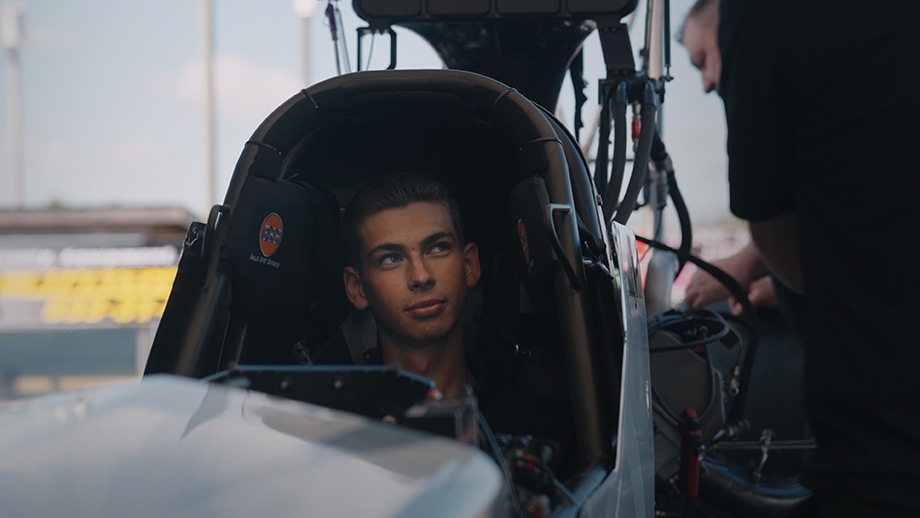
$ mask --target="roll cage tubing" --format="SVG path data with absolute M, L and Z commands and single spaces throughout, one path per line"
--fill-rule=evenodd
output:
M 577 214 L 596 208 L 587 176 L 577 175 L 574 185 L 558 130 L 545 114 L 516 90 L 479 74 L 460 71 L 387 70 L 357 72 L 363 79 L 355 82 L 354 75 L 334 77 L 306 88 L 275 109 L 256 130 L 246 144 L 234 170 L 223 204 L 212 209 L 206 228 L 202 254 L 206 261 L 198 273 L 200 290 L 192 303 L 183 309 L 192 316 L 175 337 L 179 349 L 176 361 L 158 369 L 198 378 L 221 371 L 222 330 L 219 316 L 223 313 L 230 287 L 229 273 L 215 250 L 227 237 L 228 224 L 246 179 L 250 175 L 278 179 L 285 177 L 285 160 L 308 134 L 345 119 L 349 101 L 366 94 L 417 92 L 438 92 L 457 96 L 469 104 L 478 116 L 493 123 L 507 135 L 517 152 L 522 177 L 538 175 L 544 178 L 552 210 L 548 216 L 555 234 L 559 262 L 565 262 L 563 275 L 554 284 L 566 344 L 565 351 L 573 399 L 582 403 L 574 407 L 579 448 L 589 466 L 608 457 L 610 446 L 606 428 L 614 421 L 609 408 L 599 402 L 597 373 L 592 367 L 596 363 L 593 331 L 582 324 L 591 305 L 583 265 Z

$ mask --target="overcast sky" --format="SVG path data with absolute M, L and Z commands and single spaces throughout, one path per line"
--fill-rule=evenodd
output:
M 52 203 L 69 207 L 124 206 L 179 206 L 204 219 L 211 200 L 207 192 L 206 130 L 203 69 L 203 2 L 187 0 L 25 0 L 25 38 L 20 55 L 21 66 L 24 167 L 22 198 L 25 208 L 43 208 Z M 217 201 L 221 198 L 246 140 L 272 110 L 305 86 L 300 43 L 301 29 L 292 0 L 212 0 L 216 88 Z M 724 221 L 728 217 L 724 119 L 719 99 L 702 93 L 698 74 L 690 67 L 684 48 L 672 42 L 673 81 L 668 83 L 663 111 L 665 118 L 664 136 L 694 222 L 703 225 Z M 0 210 L 14 205 L 11 143 L 9 56 L 4 50 L 0 72 Z M 323 11 L 327 2 L 318 2 L 310 23 L 310 81 L 314 82 L 336 75 L 334 49 Z M 426 43 L 408 31 L 399 31 L 399 68 L 441 68 L 440 61 Z M 355 67 L 355 29 L 365 23 L 353 14 L 350 0 L 339 1 L 351 66 Z M 585 43 L 592 101 L 603 66 L 595 34 Z M 672 34 L 676 29 L 690 1 L 672 0 Z M 387 56 L 385 39 L 378 39 L 371 69 Z M 634 49 L 640 49 L 642 31 L 635 30 Z M 596 108 L 590 104 L 583 118 L 589 123 Z M 571 93 L 564 90 L 560 102 L 570 102 Z M 562 122 L 571 122 L 570 111 Z

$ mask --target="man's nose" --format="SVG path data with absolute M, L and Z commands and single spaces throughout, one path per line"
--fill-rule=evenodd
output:
M 410 289 L 415 290 L 431 288 L 434 285 L 435 281 L 434 277 L 428 264 L 420 257 L 415 257 L 409 261 Z

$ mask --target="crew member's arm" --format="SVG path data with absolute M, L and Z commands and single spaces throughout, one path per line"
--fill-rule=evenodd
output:
M 753 289 L 753 283 L 760 278 L 765 276 L 769 273 L 756 247 L 752 242 L 748 242 L 745 246 L 730 256 L 713 261 L 713 265 L 721 269 L 734 279 L 746 290 Z M 703 270 L 696 270 L 686 290 L 686 299 L 691 308 L 698 309 L 720 300 L 730 298 L 730 294 L 727 288 L 718 280 Z
M 750 222 L 750 229 L 752 238 L 769 270 L 782 282 L 794 291 L 800 294 L 804 292 L 802 278 L 798 237 L 798 231 L 794 209 L 771 219 Z

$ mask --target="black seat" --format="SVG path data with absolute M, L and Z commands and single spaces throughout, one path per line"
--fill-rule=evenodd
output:
M 593 236 L 589 241 L 601 241 L 602 234 L 586 163 L 573 139 L 551 115 L 505 85 L 474 73 L 455 71 L 371 71 L 329 80 L 306 89 L 302 99 L 293 98 L 275 112 L 263 132 L 265 141 L 282 126 L 298 127 L 303 137 L 283 144 L 291 147 L 281 166 L 282 177 L 296 174 L 312 184 L 330 189 L 344 206 L 358 189 L 377 176 L 404 171 L 428 174 L 444 184 L 459 203 L 466 238 L 477 243 L 483 267 L 481 313 L 472 316 L 477 325 L 476 355 L 525 400 L 547 402 L 559 408 L 555 414 L 577 423 L 576 463 L 588 463 L 606 452 L 616 417 L 607 410 L 616 407 L 617 370 L 605 357 L 594 363 L 590 358 L 601 353 L 591 348 L 607 348 L 619 338 L 616 334 L 594 334 L 583 269 L 582 231 Z M 518 218 L 532 219 L 534 254 L 540 257 L 540 265 L 531 277 L 522 273 L 520 239 L 515 225 Z M 563 421 L 545 417 L 547 407 L 533 408 L 526 423 L 512 418 L 506 431 L 514 433 L 536 432 Z M 539 238 L 549 231 L 544 216 L 548 204 L 568 207 L 568 212 L 558 211 L 553 227 L 557 246 Z M 530 357 L 513 358 L 515 344 L 526 348 Z M 579 288 L 558 290 L 561 275 Z M 572 358 L 587 366 L 571 377 Z M 606 321 L 610 315 L 609 307 L 596 309 Z M 374 345 L 351 343 L 354 352 Z M 575 400 L 588 403 L 572 411 Z M 595 338 L 604 345 L 590 345 Z
M 343 263 L 338 234 L 339 203 L 330 192 L 303 182 L 250 175 L 245 181 L 230 218 L 229 228 L 220 251 L 229 273 L 231 284 L 230 318 L 224 348 L 224 360 L 244 364 L 351 363 L 346 350 L 333 346 L 338 327 L 345 317 L 347 306 L 341 275 Z
M 503 372 L 517 390 L 556 401 L 575 424 L 574 471 L 609 462 L 616 425 L 620 364 L 616 356 L 624 335 L 608 322 L 617 315 L 613 277 L 591 257 L 598 252 L 588 245 L 604 236 L 587 166 L 572 136 L 548 113 L 508 86 L 479 74 L 450 70 L 357 72 L 315 84 L 278 107 L 252 135 L 237 164 L 224 203 L 208 222 L 206 242 L 223 243 L 217 260 L 207 244 L 200 249 L 202 275 L 188 275 L 186 301 L 169 301 L 162 341 L 159 331 L 155 348 L 174 347 L 177 362 L 148 363 L 148 373 L 166 371 L 202 377 L 224 369 L 234 359 L 247 363 L 285 363 L 297 341 L 307 340 L 307 357 L 335 337 L 349 307 L 344 298 L 336 229 L 324 236 L 320 232 L 337 227 L 336 209 L 375 177 L 396 172 L 426 173 L 445 185 L 459 203 L 466 238 L 478 244 L 483 265 L 481 315 L 471 315 L 481 328 L 489 320 L 535 355 Z M 541 264 L 532 278 L 522 274 L 520 240 L 515 221 L 524 218 Z M 519 215 L 512 193 L 521 185 L 524 210 Z M 530 416 L 538 425 L 553 423 L 537 410 Z M 373 344 L 349 344 L 355 356 Z M 554 238 L 548 243 L 537 238 L 551 232 Z M 528 295 L 521 297 L 521 279 Z

